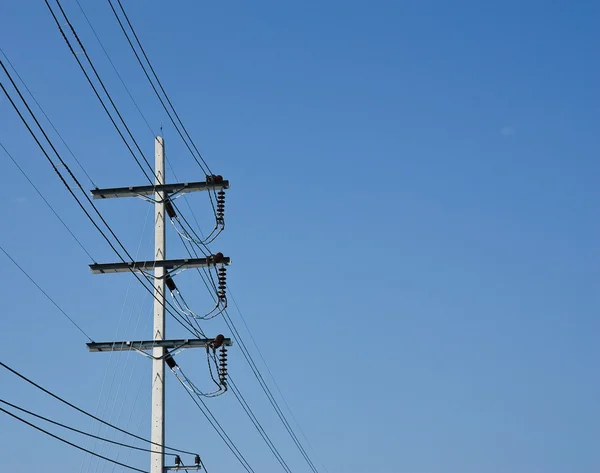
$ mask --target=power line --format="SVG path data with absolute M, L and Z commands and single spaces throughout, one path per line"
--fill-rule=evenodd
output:
M 63 184 L 66 188 L 90 221 L 103 237 L 122 262 L 126 262 L 113 243 L 100 227 L 68 184 L 55 163 L 53 161 L 12 98 L 2 83 L 0 81 L 0 87 L 6 96 L 42 152 Z M 84 189 L 79 181 L 62 158 L 56 149 L 26 101 L 1 59 L 0 60 L 0 65 L 6 74 L 14 88 L 41 132 L 62 165 L 67 171 L 85 197 L 88 202 L 118 244 L 132 261 L 132 257 L 106 221 Z M 168 313 L 172 315 L 178 323 L 191 333 L 197 336 L 193 326 L 182 321 L 176 313 L 165 307 Z M 148 288 L 131 267 L 130 272 L 142 283 L 143 287 L 157 299 L 152 289 Z M 150 277 L 144 273 L 142 273 L 148 283 Z M 167 303 L 171 308 L 175 308 L 171 303 Z
M 79 45 L 82 49 L 90 65 L 108 98 L 129 135 L 148 166 L 152 170 L 150 165 L 137 142 L 131 133 L 110 95 L 106 89 L 98 73 L 91 60 L 87 55 L 84 45 L 80 41 L 74 28 L 70 22 L 62 6 L 58 0 L 55 0 L 62 14 L 75 37 Z M 134 158 L 142 170 L 144 170 L 139 161 L 129 146 L 129 145 L 116 123 L 113 119 L 104 103 L 77 55 L 73 49 L 70 42 L 66 36 L 63 29 L 58 20 L 52 8 L 47 0 L 45 2 L 52 15 L 52 16 L 68 46 L 78 63 L 80 67 L 94 91 L 97 97 L 101 102 L 105 111 L 110 117 L 113 124 Z M 183 326 L 189 331 L 197 336 L 199 336 L 192 325 L 188 322 L 186 327 L 186 323 L 181 321 L 178 316 L 171 311 L 168 312 Z M 117 241 L 131 259 L 131 257 L 127 252 L 116 236 L 112 231 L 106 222 L 104 222 L 107 227 Z M 95 210 L 98 215 L 102 218 L 99 212 L 86 194 L 86 197 Z M 172 309 L 176 310 L 172 303 L 167 303 Z M 147 291 L 151 291 L 148 287 Z M 113 250 L 116 251 L 113 246 Z M 156 295 L 152 295 L 156 298 Z
M 229 315 L 227 310 L 223 311 L 224 319 L 234 338 L 238 342 L 241 351 L 263 391 L 266 395 L 270 403 L 302 455 L 313 472 L 318 473 L 318 471 L 296 435 L 276 400 L 257 366 Z
M 137 103 L 118 70 L 101 40 L 79 0 L 75 0 L 92 32 L 95 37 L 100 45 L 102 49 L 113 69 L 134 105 L 138 111 L 153 137 L 156 135 L 138 104 Z
M 207 406 L 198 393 L 189 389 L 173 367 L 171 370 L 177 379 L 184 388 L 193 401 L 217 433 L 225 443 L 243 467 L 248 473 L 254 473 L 253 469 L 226 432 Z M 184 377 L 185 375 L 179 366 L 177 366 L 177 367 Z
M 258 344 L 255 339 L 237 302 L 229 287 L 229 296 L 233 302 L 234 306 L 242 321 L 250 337 L 252 342 L 269 374 L 270 377 L 284 403 L 292 417 L 301 434 L 313 451 L 315 451 L 306 435 L 302 429 L 291 408 L 284 396 L 260 349 Z M 327 468 L 321 464 L 322 468 L 327 472 Z M 230 317 L 230 319 L 233 325 L 233 322 Z
M 224 319 L 234 338 L 238 343 L 243 355 L 250 367 L 259 384 L 277 415 L 280 419 L 288 433 L 311 469 L 315 473 L 319 473 L 302 444 L 298 438 L 263 377 L 247 347 L 229 314 L 225 307 L 222 311 Z M 190 245 L 195 252 L 194 246 L 199 246 L 193 239 L 190 243 L 195 243 L 195 245 Z M 192 256 L 188 246 L 184 245 L 190 256 Z M 243 406 L 242 400 L 238 399 Z
M 143 437 L 139 436 L 119 427 L 96 416 L 75 405 L 61 397 L 53 393 L 2 362 L 0 360 L 0 367 L 2 367 L 33 386 L 39 390 L 45 393 L 64 404 L 89 417 L 113 429 L 137 439 L 157 446 L 162 446 Z M 179 453 L 192 455 L 196 455 L 196 453 L 170 447 L 165 445 L 164 448 Z
M 89 252 L 78 238 L 59 215 L 49 202 L 44 196 L 38 188 L 32 181 L 27 174 L 21 167 L 14 158 L 4 145 L 0 141 L 0 146 L 18 169 L 50 209 L 60 222 L 74 239 L 78 244 L 81 248 L 94 263 L 96 262 Z
M 4 57 L 15 73 L 17 77 L 21 82 L 42 113 L 59 138 L 65 146 L 68 151 L 93 186 L 93 187 L 97 187 L 96 185 L 79 160 L 58 131 L 50 119 L 27 85 L 11 62 L 10 60 L 3 50 L 0 47 L 0 52 Z
M 178 121 L 185 134 L 195 150 L 200 159 L 199 161 L 187 142 L 170 112 L 164 102 L 146 69 L 139 55 L 111 0 L 108 0 L 109 5 L 123 32 L 129 44 L 145 74 L 159 100 L 181 138 L 199 166 L 207 175 L 212 174 L 210 168 L 198 150 L 182 122 L 160 81 L 137 35 L 129 18 L 120 1 L 118 0 L 118 4 L 128 25 L 131 30 L 138 45 L 154 77 Z
M 41 432 L 75 448 L 110 462 L 131 470 L 137 471 L 143 473 L 149 473 L 145 470 L 139 469 L 126 464 L 95 453 L 85 448 L 75 444 L 49 432 L 33 424 L 3 408 L 0 407 L 0 411 Z
M 95 94 L 112 123 L 126 145 L 132 156 L 152 186 L 153 182 L 148 173 L 130 146 L 100 95 L 97 89 L 74 49 L 55 13 L 48 0 L 44 0 L 60 32 L 68 47 L 93 90 Z M 150 171 L 150 175 L 154 175 L 152 167 L 144 155 L 115 104 L 93 64 L 89 58 L 86 51 L 75 30 L 58 0 L 55 0 L 65 20 L 93 71 L 103 90 L 121 122 L 137 148 Z
M 229 329 L 232 333 L 233 338 L 238 342 L 241 351 L 263 391 L 294 443 L 309 466 L 314 473 L 318 473 L 317 469 L 294 431 L 261 373 L 246 345 L 229 314 L 226 308 L 222 312 L 226 323 Z
M 158 453 L 157 451 L 120 442 L 107 439 L 75 428 L 48 418 L 18 406 L 2 399 L 0 399 L 0 403 L 7 405 L 13 408 L 32 416 L 52 424 L 71 431 L 112 444 L 127 448 L 150 453 Z M 166 455 L 178 456 L 175 453 L 165 452 Z
M 0 252 L 1 250 L 21 272 L 28 278 L 47 299 L 69 320 L 90 342 L 94 342 L 93 341 L 90 336 L 68 315 L 42 288 L 16 261 L 1 245 L 0 248 Z
M 291 473 L 291 469 L 285 461 L 277 448 L 274 444 L 271 439 L 254 413 L 246 400 L 234 382 L 230 375 L 228 378 L 228 383 L 234 395 L 244 410 L 259 433 L 269 448 L 286 472 Z

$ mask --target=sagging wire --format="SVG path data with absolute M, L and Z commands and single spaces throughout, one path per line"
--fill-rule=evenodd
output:
M 217 274 L 218 286 L 215 285 L 213 281 L 217 295 L 217 299 L 213 308 L 203 315 L 199 315 L 190 308 L 175 283 L 171 275 L 167 274 L 165 278 L 166 285 L 170 292 L 174 302 L 180 312 L 186 316 L 186 317 L 198 320 L 210 320 L 218 316 L 225 311 L 227 307 L 226 284 L 226 267 L 223 266 L 219 268 L 214 267 Z M 204 334 L 200 328 L 200 332 L 204 335 Z
M 167 365 L 183 386 L 191 393 L 200 396 L 208 398 L 220 396 L 228 391 L 227 368 L 227 350 L 223 342 L 225 337 L 219 334 L 206 348 L 207 362 L 210 375 L 212 380 L 218 388 L 213 391 L 204 391 L 198 388 L 184 372 L 175 361 L 173 357 L 169 354 L 164 358 Z M 214 362 L 218 380 L 215 378 L 211 362 Z M 218 348 L 220 351 L 218 360 L 216 353 Z
M 225 213 L 225 191 L 220 189 L 217 193 L 214 189 L 208 193 L 215 217 L 215 226 L 207 236 L 200 238 L 183 216 L 183 223 L 175 211 L 170 199 L 166 201 L 166 210 L 171 220 L 173 226 L 178 234 L 190 242 L 199 246 L 202 252 L 209 251 L 207 245 L 215 241 L 225 228 L 224 211 Z M 218 178 L 222 180 L 222 176 L 207 176 L 207 183 L 218 183 Z M 213 202 L 212 192 L 216 195 Z M 214 202 L 216 200 L 216 207 Z
M 175 230 L 185 246 L 187 241 L 193 249 L 194 244 L 200 251 L 204 257 L 208 257 L 212 253 L 208 247 L 193 229 L 183 214 L 181 216 L 184 222 L 181 221 L 177 213 L 176 208 L 171 199 L 172 197 L 165 200 L 165 210 Z M 205 269 L 204 271 L 207 278 L 208 278 L 216 293 L 218 292 L 216 283 L 213 275 L 210 271 Z M 213 318 L 209 316 L 219 307 L 215 307 L 202 317 Z M 190 229 L 196 238 L 190 234 L 191 233 L 185 229 L 184 221 Z

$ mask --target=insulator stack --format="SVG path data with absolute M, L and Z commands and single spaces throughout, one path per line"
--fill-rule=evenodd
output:
M 226 387 L 227 381 L 227 354 L 226 347 L 223 345 L 220 350 L 219 357 L 219 379 L 222 385 Z
M 219 300 L 224 301 L 226 298 L 226 267 L 220 267 L 218 270 L 218 296 Z
M 223 225 L 224 223 L 225 197 L 225 192 L 221 189 L 217 194 L 217 221 L 218 223 Z

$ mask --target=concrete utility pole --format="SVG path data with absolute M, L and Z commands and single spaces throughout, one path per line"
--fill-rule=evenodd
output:
M 94 199 L 100 199 L 124 197 L 139 197 L 147 199 L 152 195 L 155 208 L 155 252 L 153 261 L 100 264 L 91 264 L 90 268 L 94 274 L 125 272 L 146 272 L 154 268 L 154 331 L 152 340 L 117 342 L 94 342 L 86 344 L 91 352 L 99 352 L 135 350 L 139 352 L 152 351 L 152 401 L 151 424 L 151 473 L 164 473 L 168 470 L 179 469 L 179 465 L 165 466 L 165 361 L 170 358 L 171 366 L 175 364 L 168 350 L 186 348 L 209 347 L 213 346 L 214 339 L 192 339 L 166 340 L 165 335 L 166 323 L 165 319 L 166 305 L 165 286 L 171 270 L 202 267 L 221 266 L 230 264 L 230 259 L 219 253 L 205 258 L 196 258 L 173 260 L 166 260 L 166 215 L 167 205 L 172 197 L 188 192 L 222 190 L 229 188 L 229 183 L 218 176 L 207 176 L 206 182 L 198 182 L 171 184 L 165 184 L 165 165 L 164 142 L 162 137 L 155 137 L 155 185 L 101 189 L 96 188 L 91 192 Z M 201 469 L 197 462 L 195 466 L 185 466 L 187 470 Z M 223 340 L 224 345 L 231 346 L 231 340 L 227 338 Z M 175 210 L 170 206 L 170 212 Z
M 151 473 L 164 473 L 164 444 L 165 428 L 164 424 L 165 414 L 165 364 L 163 359 L 164 349 L 156 346 L 153 350 L 152 373 L 152 410 L 151 441 L 161 446 L 152 449 L 157 453 L 151 453 Z M 153 340 L 162 341 L 165 337 L 165 268 L 157 266 L 154 271 L 154 333 Z M 155 261 L 164 261 L 166 257 L 165 200 L 166 192 L 155 190 Z M 161 136 L 155 138 L 155 186 L 165 185 L 165 171 L 164 142 Z

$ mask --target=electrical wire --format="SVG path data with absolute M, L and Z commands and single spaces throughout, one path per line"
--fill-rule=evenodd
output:
M 2 399 L 0 399 L 0 403 L 7 405 L 13 408 L 44 421 L 68 430 L 109 443 L 130 449 L 152 453 L 162 453 L 162 452 L 119 442 L 107 439 L 81 430 L 53 420 L 18 406 Z M 164 452 L 166 455 L 177 456 L 177 453 Z
M 286 472 L 291 473 L 291 470 L 287 463 L 283 458 L 281 454 L 274 444 L 271 439 L 254 413 L 246 400 L 234 382 L 230 375 L 228 378 L 228 383 L 234 395 L 250 419 L 252 423 L 259 433 L 277 460 Z
M 8 63 L 15 73 L 15 74 L 31 97 L 46 119 L 66 148 L 77 164 L 91 183 L 93 187 L 97 187 L 84 167 L 58 131 L 40 104 L 18 72 L 4 51 L 0 47 L 0 52 L 4 57 Z
M 60 155 L 54 146 L 25 99 L 0 58 L 0 65 L 6 74 L 17 93 L 46 140 L 62 165 L 84 195 L 88 203 L 94 210 L 115 240 L 131 261 L 133 259 L 120 240 L 106 221 L 69 167 Z M 66 188 L 90 221 L 103 237 L 122 262 L 126 262 L 114 245 L 96 222 L 68 184 L 58 168 L 40 141 L 8 92 L 4 86 L 0 81 L 0 87 L 6 96 L 42 152 L 63 184 Z M 186 325 L 185 321 L 182 321 L 177 314 L 165 307 L 165 309 L 174 317 L 177 322 L 193 334 L 197 336 L 193 326 Z M 153 296 L 157 300 L 163 305 L 166 305 L 162 300 L 161 302 L 151 289 L 147 287 L 136 273 L 134 269 L 130 268 L 131 272 Z M 147 282 L 151 282 L 148 276 L 143 273 Z M 167 302 L 170 307 L 174 306 Z
M 185 134 L 197 153 L 197 158 L 187 142 L 170 112 L 165 104 L 141 59 L 111 0 L 108 0 L 109 5 L 123 32 L 129 44 L 153 89 L 155 93 L 178 133 L 199 166 L 207 176 L 212 174 L 210 168 L 198 150 L 182 122 L 159 79 L 151 63 L 127 14 L 122 5 L 120 0 L 117 2 L 124 17 L 128 25 L 132 32 L 136 42 L 150 69 L 153 75 Z
M 41 192 L 38 188 L 32 181 L 27 174 L 21 167 L 14 158 L 4 145 L 0 141 L 0 146 L 13 163 L 14 164 L 44 202 L 77 243 L 80 247 L 93 262 L 96 263 L 96 261 L 78 238 L 60 216 Z
M 314 452 L 314 448 L 301 427 L 292 410 L 281 390 L 262 353 L 258 344 L 255 339 L 237 302 L 230 287 L 228 289 L 229 296 L 233 302 L 235 308 L 247 331 L 254 346 L 267 370 L 268 373 L 287 409 L 303 437 Z M 326 473 L 328 468 L 321 464 L 322 467 Z M 233 322 L 230 317 L 230 319 L 233 325 Z
M 89 335 L 62 309 L 55 300 L 51 298 L 48 294 L 17 262 L 1 245 L 0 247 L 0 251 L 2 251 L 5 255 L 36 287 L 76 328 L 91 342 L 94 342 Z
M 109 400 L 117 398 L 126 373 L 129 361 L 132 355 L 135 356 L 134 367 L 139 360 L 139 356 L 129 350 L 125 356 L 125 363 L 119 365 L 119 369 L 113 366 L 111 371 L 111 364 L 116 351 L 109 351 L 108 360 L 98 395 L 98 399 L 94 414 L 111 421 L 116 406 L 113 402 L 111 412 L 107 418 L 105 414 L 108 406 Z M 130 292 L 134 283 L 134 279 L 130 277 L 128 284 L 115 331 L 115 335 L 113 339 L 117 340 L 125 311 L 125 309 Z M 148 206 L 143 226 L 135 255 L 136 261 L 139 256 L 145 232 L 149 219 L 151 207 Z M 109 372 L 113 372 L 105 401 L 101 411 L 100 406 Z M 116 395 L 111 396 L 117 372 L 120 376 Z M 129 324 L 133 314 L 133 308 L 136 304 L 134 300 L 128 320 L 125 333 L 128 333 Z M 145 302 L 145 298 L 143 298 L 136 324 L 136 330 L 140 319 Z M 125 393 L 127 395 L 133 375 L 132 369 Z M 82 473 L 86 459 L 85 455 L 78 471 Z M 98 423 L 96 433 L 100 435 L 103 425 Z M 90 473 L 93 457 L 89 457 L 89 466 L 86 471 Z M 125 403 L 120 403 L 120 409 L 117 421 L 117 423 Z M 97 442 L 93 442 L 91 449 L 96 452 Z M 124 344 L 122 341 L 121 347 L 122 349 Z M 149 293 L 145 293 L 146 298 Z M 118 344 L 114 343 L 113 347 Z M 123 353 L 118 356 L 122 357 Z M 133 411 L 131 408 L 130 415 Z M 125 425 L 128 427 L 129 423 Z M 132 405 L 135 406 L 136 402 Z
M 137 60 L 156 95 L 176 130 L 192 156 L 203 172 L 208 176 L 212 172 L 189 134 L 165 90 L 141 43 L 137 34 L 120 0 L 118 0 L 118 4 L 139 48 L 147 63 L 157 83 L 175 116 L 184 133 L 194 149 L 198 157 L 194 153 L 194 152 L 186 140 L 158 91 L 139 55 L 111 0 L 108 0 L 109 5 Z M 214 189 L 208 192 L 210 202 L 216 221 L 215 229 L 211 232 L 211 236 L 217 229 L 219 220 L 217 214 L 212 197 L 211 192 L 215 193 Z M 219 232 L 210 241 L 214 240 L 220 232 Z
M 254 473 L 254 469 L 253 469 L 226 432 L 208 408 L 200 395 L 189 389 L 179 375 L 178 372 L 183 373 L 179 366 L 177 371 L 171 367 L 171 370 L 179 382 L 185 389 L 188 394 L 199 409 L 236 458 L 248 473 Z
M 80 40 L 74 28 L 62 7 L 59 0 L 55 0 L 65 20 L 89 64 L 101 87 L 121 122 L 137 148 L 150 171 L 149 175 L 148 173 L 138 158 L 123 134 L 112 115 L 86 70 L 73 47 L 48 0 L 44 0 L 62 36 L 75 59 L 106 113 L 109 117 L 113 125 L 124 142 L 135 161 L 152 186 L 154 184 L 150 176 L 151 175 L 155 177 L 152 167 L 144 155 L 123 118 L 106 88 L 96 69 L 88 56 L 84 46 Z
M 244 357 L 248 363 L 253 373 L 266 396 L 278 416 L 295 444 L 311 469 L 314 473 L 318 473 L 317 469 L 299 440 L 272 393 L 268 385 L 265 381 L 262 375 L 230 317 L 227 310 L 224 310 L 224 319 L 226 324 L 232 333 L 232 337 L 236 340 Z
M 294 433 L 290 429 L 289 423 L 285 420 L 285 416 L 282 417 L 283 414 L 277 404 L 276 401 L 270 392 L 270 391 L 266 383 L 263 385 L 264 381 L 261 376 L 259 371 L 258 374 L 257 379 L 259 379 L 259 383 L 262 379 L 261 387 L 262 385 L 264 391 L 266 387 L 265 395 L 266 393 L 267 395 L 272 404 L 275 403 L 273 406 L 280 417 L 282 421 L 288 430 L 288 431 L 301 451 L 307 460 L 307 461 L 313 470 L 314 471 L 315 471 L 314 466 L 310 460 L 307 457 L 306 453 L 302 447 L 298 442 L 298 440 Z M 118 2 L 118 3 L 134 35 L 139 46 L 154 75 L 161 88 L 166 97 L 166 94 L 160 83 L 156 74 L 145 53 L 137 35 L 133 29 L 133 28 L 121 3 L 120 0 Z M 111 1 L 109 0 L 110 5 L 113 10 L 113 12 L 119 21 L 124 33 L 128 38 L 130 45 L 134 51 L 135 53 L 135 49 L 132 44 L 125 29 L 123 27 L 122 23 L 119 18 L 113 6 Z M 171 116 L 167 111 L 174 125 L 180 134 L 181 136 L 181 133 L 178 128 Z M 247 357 L 247 360 L 251 366 L 254 364 L 254 368 L 257 368 L 252 359 L 252 364 L 251 362 Z M 138 57 L 138 60 L 143 69 L 145 69 L 137 54 L 136 52 L 136 57 Z M 195 156 L 192 151 L 192 154 L 202 169 L 202 166 Z M 206 164 L 200 154 L 196 147 L 195 147 L 198 154 L 204 163 Z M 69 25 L 71 28 L 74 34 L 76 35 L 71 24 L 69 22 Z M 166 107 L 161 98 L 161 102 L 166 111 Z M 57 3 L 63 12 L 64 16 L 64 12 L 62 8 L 57 0 Z M 184 127 L 184 130 L 188 136 L 189 140 L 190 139 L 191 142 L 191 139 L 188 134 Z M 180 120 L 177 114 L 177 117 L 183 127 L 183 125 Z M 169 104 L 172 106 L 169 99 Z M 184 138 L 184 142 L 187 144 L 187 143 Z M 73 54 L 75 54 L 73 50 L 72 49 Z M 174 109 L 173 107 L 173 111 L 176 113 Z M 247 353 L 249 355 L 250 355 L 248 351 Z M 80 44 L 82 47 L 84 46 Z M 188 144 L 188 148 L 189 150 L 189 146 Z M 213 204 L 213 208 L 214 210 L 214 206 Z M 150 80 L 149 76 L 148 79 Z M 63 35 L 64 37 L 64 32 Z M 156 93 L 156 88 L 155 91 Z M 168 96 L 167 99 L 168 101 Z M 183 140 L 183 135 L 182 138 Z M 211 201 L 212 203 L 212 198 Z
M 313 472 L 317 471 L 310 458 L 294 432 L 277 402 L 263 378 L 251 355 L 229 315 L 226 309 L 223 312 L 225 316 L 225 321 L 233 336 L 239 344 L 243 354 L 250 367 L 266 395 L 269 401 L 287 430 L 295 444 Z M 240 397 L 236 397 L 252 421 L 257 420 L 255 415 L 252 412 L 248 404 L 244 402 L 243 398 L 238 390 Z M 263 437 L 268 446 L 276 449 L 273 444 Z M 255 425 L 260 434 L 265 433 L 264 430 L 261 432 L 261 427 Z M 192 255 L 187 245 L 185 247 L 189 254 Z M 273 452 L 278 460 L 280 458 Z M 198 392 L 194 394 L 200 395 Z
M 33 424 L 3 408 L 0 407 L 0 411 L 41 432 L 75 448 L 112 463 L 114 463 L 125 468 L 143 473 L 149 473 L 145 470 L 139 469 L 126 464 L 95 453 L 85 448 L 75 444 L 49 432 Z
M 135 107 L 139 113 L 153 137 L 157 135 L 152 128 L 144 114 L 127 86 L 125 82 L 111 58 L 109 54 L 92 24 L 89 18 L 79 0 L 75 0 L 84 17 L 92 32 L 102 49 L 109 62 Z
M 60 2 L 55 0 L 63 16 L 87 59 L 110 102 L 141 155 L 148 166 L 151 169 L 149 162 L 145 157 L 138 144 L 126 124 L 123 118 L 109 94 L 91 60 L 87 55 L 84 45 L 81 42 L 73 26 L 69 20 Z M 110 115 L 98 92 L 94 86 L 89 76 L 71 45 L 50 4 L 45 0 L 45 2 L 52 15 L 55 22 L 73 54 L 97 96 L 101 102 L 106 113 Z M 114 120 L 111 115 L 111 120 L 116 129 L 141 169 L 144 171 L 143 167 L 129 146 L 127 141 Z M 177 319 L 177 321 L 189 330 L 181 320 Z M 192 326 L 192 333 L 195 331 Z
M 119 72 L 103 44 L 99 36 L 93 26 L 90 20 L 82 6 L 79 0 L 76 1 L 86 21 L 91 29 L 93 34 L 100 45 L 104 53 L 121 83 L 125 89 L 128 95 L 141 116 L 147 127 L 153 136 L 155 136 L 155 134 L 138 104 L 137 103 Z M 218 224 L 216 224 L 215 227 L 207 239 L 212 235 L 209 241 L 213 242 L 223 229 L 222 225 L 220 229 L 216 235 L 212 236 L 213 234 L 218 228 Z M 211 205 L 213 209 L 213 213 L 215 211 L 213 202 L 211 197 Z M 178 210 L 173 200 L 172 203 L 175 209 Z M 90 57 L 86 54 L 87 59 L 91 62 Z M 189 204 L 186 199 L 187 204 L 191 211 L 191 207 Z M 171 107 L 172 105 L 167 96 L 167 98 Z M 195 220 L 197 220 L 192 210 L 192 212 Z M 172 168 L 169 164 L 174 175 L 175 174 Z M 178 115 L 177 116 L 178 120 L 181 122 Z M 159 83 L 162 90 L 162 84 Z M 159 94 L 158 93 L 155 88 L 155 93 Z M 176 113 L 174 107 L 172 107 L 175 113 Z M 184 129 L 187 135 L 187 130 Z M 149 76 L 146 77 L 150 80 Z M 113 9 L 113 13 L 117 13 L 114 11 Z M 151 85 L 153 83 L 150 81 Z M 163 107 L 165 106 L 163 102 Z M 183 123 L 180 124 L 183 126 Z M 129 21 L 127 17 L 128 23 Z M 72 26 L 71 24 L 71 28 L 73 28 Z M 179 135 L 183 138 L 183 136 Z M 210 190 L 209 195 L 210 197 Z M 131 43 L 130 44 L 132 47 Z M 166 96 L 166 91 L 165 94 Z M 160 95 L 159 98 L 160 100 Z
M 252 356 L 228 313 L 226 308 L 223 311 L 225 321 L 234 338 L 238 343 L 243 355 L 267 398 L 295 444 L 311 469 L 315 473 L 319 473 L 310 457 L 301 443 L 272 393 L 268 385 L 265 381 Z M 188 247 L 184 246 L 190 255 Z
M 319 473 L 310 457 L 301 443 L 267 384 L 240 334 L 228 313 L 227 309 L 223 310 L 224 319 L 229 329 L 232 333 L 232 337 L 236 340 L 239 345 L 243 355 L 271 405 L 298 449 L 313 472 Z
M 0 361 L 0 366 L 33 386 L 39 390 L 47 394 L 53 398 L 81 413 L 109 427 L 129 436 L 156 446 L 161 446 L 161 444 L 154 442 L 143 437 L 139 436 L 119 427 L 96 416 L 75 405 L 61 397 L 55 394 L 28 378 L 24 375 Z M 191 455 L 196 455 L 196 453 L 175 448 L 164 445 L 162 447 L 166 450 L 170 450 L 174 452 Z

